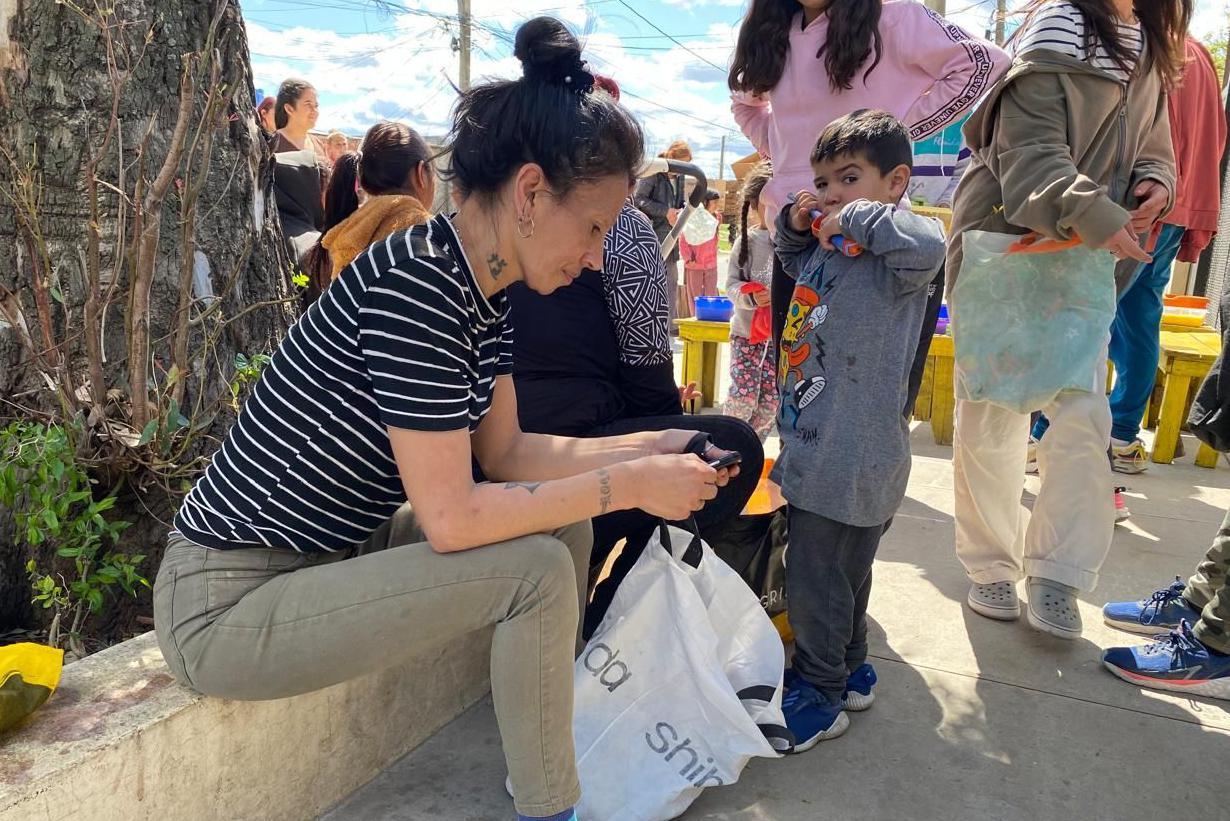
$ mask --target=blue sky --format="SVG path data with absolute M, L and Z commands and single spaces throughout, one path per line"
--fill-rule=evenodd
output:
M 747 0 L 471 0 L 475 22 L 472 77 L 516 77 L 520 67 L 512 56 L 511 36 L 520 22 L 542 13 L 558 16 L 584 37 L 587 57 L 598 72 L 614 76 L 624 91 L 623 101 L 641 118 L 654 153 L 677 137 L 689 140 L 703 169 L 716 177 L 722 135 L 727 136 L 727 164 L 752 150 L 731 119 L 724 74 Z M 256 86 L 274 94 L 283 77 L 304 76 L 319 89 L 322 113 L 317 127 L 359 135 L 380 118 L 403 120 L 428 135 L 444 134 L 455 95 L 448 81 L 457 82 L 457 59 L 451 45 L 455 32 L 456 0 L 240 0 L 248 24 Z M 985 30 L 994 0 L 948 0 L 950 17 L 977 34 Z M 1225 26 L 1227 0 L 1197 0 L 1196 34 L 1203 35 Z

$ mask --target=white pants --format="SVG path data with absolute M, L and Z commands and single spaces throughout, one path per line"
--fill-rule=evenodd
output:
M 1099 390 L 1093 393 L 1063 393 L 1043 409 L 1051 424 L 1037 448 L 1041 485 L 1031 516 L 1021 505 L 1030 417 L 991 404 L 957 399 L 954 444 L 955 540 L 957 554 L 972 582 L 985 584 L 1018 580 L 1025 576 L 1045 578 L 1086 591 L 1095 588 L 1099 570 L 1108 553 L 1114 529 L 1113 483 L 1107 456 L 1111 419 L 1107 397 Z M 1101 379 L 1093 384 L 1105 385 L 1105 364 L 1101 365 Z

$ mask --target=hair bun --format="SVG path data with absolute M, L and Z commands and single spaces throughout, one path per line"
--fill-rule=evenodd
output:
M 522 62 L 523 76 L 526 81 L 563 86 L 579 94 L 590 92 L 594 86 L 594 77 L 581 57 L 581 47 L 575 36 L 558 20 L 552 17 L 540 16 L 529 21 L 518 29 L 515 40 L 514 55 Z

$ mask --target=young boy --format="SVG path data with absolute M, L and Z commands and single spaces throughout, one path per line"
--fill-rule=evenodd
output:
M 786 589 L 796 649 L 783 706 L 799 752 L 844 732 L 849 722 L 843 710 L 870 707 L 875 674 L 866 661 L 866 611 L 877 544 L 904 496 L 911 463 L 907 424 L 903 414 L 909 373 L 927 303 L 927 288 L 944 259 L 945 243 L 940 223 L 896 207 L 909 186 L 912 164 L 911 142 L 902 123 L 884 111 L 860 111 L 831 123 L 821 134 L 811 156 L 816 193 L 800 191 L 778 218 L 776 252 L 796 284 L 783 333 L 779 364 L 783 393 L 779 424 L 783 451 L 772 472 L 789 504 L 790 549 L 787 556 Z M 848 257 L 834 247 L 841 242 L 861 245 L 861 255 Z M 810 230 L 815 212 L 825 214 L 816 237 Z

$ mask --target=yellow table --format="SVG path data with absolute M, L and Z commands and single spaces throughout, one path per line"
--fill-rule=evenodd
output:
M 695 382 L 702 393 L 701 403 L 703 407 L 714 407 L 717 395 L 717 368 L 719 360 L 719 344 L 729 343 L 730 327 L 728 322 L 716 322 L 691 319 L 677 319 L 676 323 L 683 346 L 683 385 Z
M 1163 389 L 1162 402 L 1151 459 L 1155 462 L 1167 464 L 1173 462 L 1189 394 L 1207 374 L 1220 351 L 1220 339 L 1218 335 L 1189 330 L 1184 332 L 1163 331 L 1160 335 L 1161 347 L 1160 365 L 1163 375 Z M 1218 454 L 1202 442 L 1196 458 L 1196 465 L 1211 468 L 1217 466 Z
M 912 205 L 910 210 L 917 214 L 936 218 L 942 221 L 946 234 L 951 232 L 952 211 L 948 208 L 916 205 Z
M 954 377 L 953 365 L 954 361 L 953 337 L 937 335 L 932 337 L 922 381 L 914 410 L 914 418 L 924 421 L 930 421 L 934 440 L 937 444 L 952 445 L 955 404 Z

